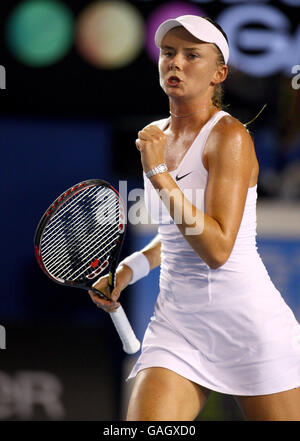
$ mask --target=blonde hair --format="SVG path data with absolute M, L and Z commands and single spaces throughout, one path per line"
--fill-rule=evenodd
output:
M 229 106 L 224 106 L 223 102 L 223 98 L 224 92 L 222 83 L 219 83 L 215 85 L 214 92 L 212 96 L 212 102 L 214 106 L 221 110 L 226 107 L 228 107 Z M 225 63 L 223 56 L 221 52 L 217 46 L 215 44 L 215 47 L 217 51 L 217 58 L 216 63 L 218 67 L 224 65 Z
M 221 110 L 223 110 L 228 107 L 230 106 L 228 105 L 224 105 L 222 101 L 223 95 L 224 94 L 223 87 L 222 83 L 219 83 L 215 85 L 214 92 L 212 96 L 212 104 L 216 107 Z M 222 53 L 216 45 L 214 45 L 216 49 L 217 54 L 217 58 L 216 63 L 218 67 L 224 65 L 225 63 Z M 265 104 L 256 116 L 248 122 L 244 124 L 242 124 L 246 127 L 256 120 L 256 118 L 260 115 L 267 105 L 268 104 Z
M 230 106 L 228 105 L 223 105 L 223 98 L 224 92 L 222 82 L 215 85 L 214 91 L 212 97 L 212 104 L 220 110 L 224 110 Z M 217 56 L 216 63 L 217 67 L 225 65 L 225 61 L 223 55 L 218 46 L 214 44 L 216 51 Z M 228 39 L 226 34 L 220 25 L 211 19 L 207 17 L 202 17 L 211 23 L 221 32 L 228 43 Z M 243 124 L 249 132 L 247 126 L 254 122 L 259 115 L 260 115 L 267 105 L 266 103 L 262 108 L 256 116 L 248 122 Z
M 219 83 L 215 85 L 214 92 L 212 98 L 212 102 L 214 106 L 221 110 L 228 107 L 228 105 L 225 106 L 223 103 L 223 98 L 224 92 L 223 88 L 222 83 Z M 218 47 L 218 46 L 214 44 L 214 46 L 216 49 L 217 54 L 217 58 L 216 63 L 218 67 L 226 64 L 222 53 Z M 213 20 L 208 17 L 201 17 L 208 21 L 216 27 L 223 35 L 227 42 L 228 44 L 228 39 L 227 35 L 220 25 Z

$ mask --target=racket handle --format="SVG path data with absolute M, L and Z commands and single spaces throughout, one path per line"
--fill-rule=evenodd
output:
M 131 354 L 136 353 L 140 348 L 140 342 L 136 337 L 127 317 L 121 305 L 115 312 L 110 313 L 111 318 L 115 326 L 118 333 L 123 344 L 123 349 L 126 353 Z

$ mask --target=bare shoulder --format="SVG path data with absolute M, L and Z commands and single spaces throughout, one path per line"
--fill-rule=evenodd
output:
M 254 148 L 252 139 L 246 127 L 237 119 L 229 115 L 226 115 L 217 122 L 211 131 L 205 147 L 205 159 L 209 161 L 210 157 L 214 158 L 226 155 L 228 155 L 232 158 L 241 155 L 248 157 L 252 154 Z
M 243 139 L 245 141 L 252 143 L 251 137 L 247 129 L 244 124 L 242 124 L 239 120 L 235 118 L 230 115 L 226 115 L 219 120 L 212 130 L 212 133 L 215 134 L 219 137 L 223 137 L 228 138 L 228 137 L 239 138 Z

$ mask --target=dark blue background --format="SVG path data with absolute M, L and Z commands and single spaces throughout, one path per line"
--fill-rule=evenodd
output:
M 1 261 L 2 285 L 2 293 L 0 305 L 0 315 L 2 322 L 13 321 L 27 321 L 44 322 L 50 320 L 57 322 L 62 321 L 90 322 L 106 315 L 93 309 L 87 292 L 81 291 L 72 296 L 73 290 L 56 285 L 41 272 L 35 261 L 33 249 L 33 240 L 35 229 L 43 213 L 53 201 L 57 197 L 69 187 L 88 178 L 101 178 L 111 182 L 115 180 L 112 172 L 111 157 L 111 127 L 109 123 L 98 121 L 71 121 L 66 119 L 48 120 L 24 118 L 1 118 L 0 123 L 0 142 L 5 160 L 1 160 L 1 171 L 2 183 L 1 187 L 2 213 L 1 217 L 2 245 Z

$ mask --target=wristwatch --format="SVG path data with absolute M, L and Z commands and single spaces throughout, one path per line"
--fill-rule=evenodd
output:
M 162 163 L 152 169 L 146 173 L 146 177 L 149 178 L 150 178 L 155 175 L 160 173 L 164 173 L 164 172 L 168 171 L 168 169 L 165 163 Z

